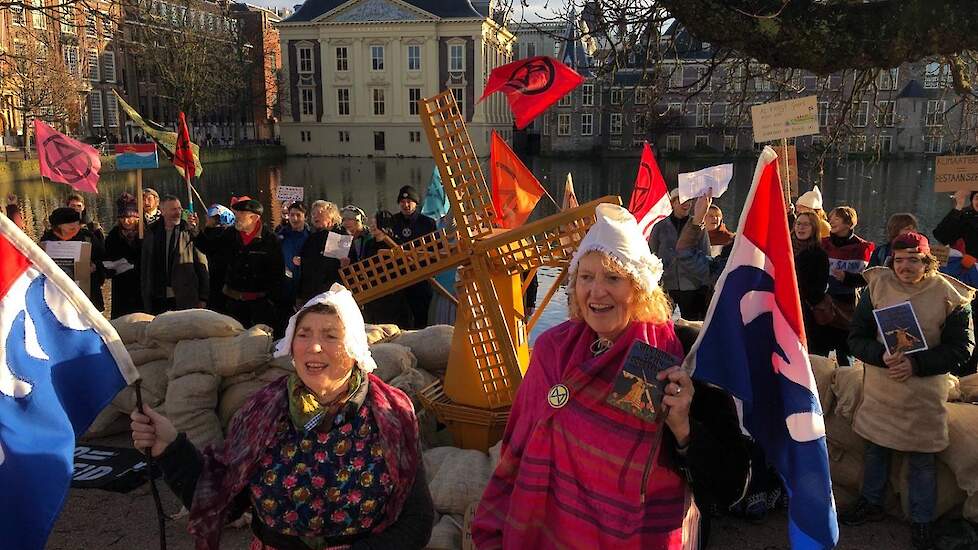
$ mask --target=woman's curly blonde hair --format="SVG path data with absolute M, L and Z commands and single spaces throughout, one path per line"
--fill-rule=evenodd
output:
M 602 267 L 616 273 L 628 279 L 632 287 L 632 300 L 630 304 L 630 316 L 632 321 L 648 322 L 655 324 L 664 323 L 672 318 L 673 306 L 669 298 L 660 286 L 656 285 L 650 290 L 642 285 L 614 259 L 605 253 L 595 250 L 586 254 L 601 254 Z M 576 303 L 576 285 L 578 270 L 574 270 L 570 275 L 567 289 L 569 318 L 583 321 L 580 305 Z

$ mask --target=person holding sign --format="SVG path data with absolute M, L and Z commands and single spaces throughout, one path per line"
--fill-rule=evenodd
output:
M 947 373 L 965 363 L 971 355 L 975 343 L 971 320 L 971 302 L 977 293 L 974 289 L 938 272 L 938 260 L 932 255 L 927 238 L 914 231 L 897 237 L 893 243 L 893 267 L 868 268 L 863 274 L 868 284 L 855 312 L 849 337 L 849 346 L 855 356 L 863 361 L 865 370 L 862 402 L 853 418 L 853 430 L 866 440 L 863 485 L 860 498 L 854 506 L 840 515 L 841 523 L 855 525 L 883 519 L 884 491 L 890 470 L 889 465 L 892 450 L 907 453 L 909 464 L 909 497 L 913 548 L 932 549 L 937 484 L 935 455 L 949 445 L 946 403 L 950 386 Z M 892 332 L 891 327 L 881 326 L 873 312 L 908 303 L 919 327 L 902 326 L 922 335 L 927 348 L 912 353 L 886 348 L 883 335 Z
M 98 312 L 104 310 L 104 299 L 102 295 L 102 284 L 104 280 L 102 262 L 104 258 L 104 240 L 98 237 L 87 227 L 83 225 L 81 215 L 78 210 L 70 207 L 62 207 L 54 210 L 49 217 L 49 221 L 51 228 L 42 235 L 40 242 L 77 242 L 90 243 L 90 256 L 83 268 L 89 270 L 88 277 L 81 277 L 71 272 L 73 280 L 89 280 L 88 289 L 86 293 Z M 70 266 L 72 271 L 79 267 L 79 257 L 76 256 Z M 42 244 L 42 248 L 49 249 Z
M 584 237 L 570 264 L 567 290 L 570 319 L 544 332 L 536 341 L 531 363 L 516 394 L 502 442 L 500 461 L 478 506 L 472 526 L 472 539 L 479 550 L 514 548 L 634 548 L 657 550 L 695 549 L 699 530 L 696 507 L 714 504 L 724 509 L 743 494 L 748 475 L 748 455 L 731 396 L 720 390 L 696 384 L 679 365 L 684 352 L 671 320 L 672 306 L 659 283 L 663 271 L 662 262 L 651 253 L 635 218 L 621 206 L 603 203 L 596 208 L 596 221 Z
M 111 290 L 111 318 L 116 318 L 142 310 L 140 263 L 142 240 L 139 236 L 139 214 L 135 196 L 125 193 L 117 199 L 117 225 L 110 230 L 105 241 L 105 259 L 103 263 L 108 277 L 112 279 Z
M 848 206 L 841 206 L 833 209 L 829 215 L 830 235 L 821 240 L 821 245 L 828 255 L 830 270 L 828 293 L 840 317 L 850 318 L 856 302 L 856 289 L 865 286 L 866 283 L 861 274 L 867 267 L 875 245 L 855 235 L 854 229 L 858 221 L 856 210 Z M 821 327 L 821 331 L 827 341 L 835 351 L 838 364 L 847 367 L 850 363 L 850 353 L 846 342 L 847 332 L 845 325 L 837 320 Z
M 301 251 L 310 234 L 310 229 L 306 222 L 306 207 L 301 201 L 294 201 L 287 208 L 287 222 L 279 226 L 275 231 L 281 245 L 284 263 L 285 286 L 283 292 L 283 306 L 288 314 L 286 318 L 295 311 L 295 303 L 299 288 L 299 282 L 301 274 Z
M 661 259 L 664 265 L 662 284 L 672 300 L 679 308 L 683 319 L 694 321 L 703 321 L 707 311 L 710 279 L 708 273 L 690 269 L 688 265 L 680 259 L 677 245 L 683 229 L 690 220 L 690 211 L 693 206 L 693 200 L 681 202 L 678 188 L 669 193 L 672 210 L 671 215 L 655 225 L 649 239 L 649 246 L 653 254 Z M 689 254 L 701 255 L 709 259 L 710 253 L 709 235 L 705 232 L 699 232 L 697 242 Z M 703 219 L 699 218 L 698 223 L 702 224 Z

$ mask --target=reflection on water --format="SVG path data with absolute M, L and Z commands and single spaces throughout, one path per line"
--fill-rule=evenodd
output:
M 356 204 L 370 214 L 378 209 L 396 210 L 396 193 L 402 185 L 413 185 L 423 195 L 434 165 L 429 159 L 317 158 L 292 157 L 281 164 L 264 161 L 212 164 L 206 166 L 204 179 L 196 186 L 206 201 L 226 204 L 231 196 L 247 194 L 264 203 L 269 219 L 278 219 L 282 208 L 272 200 L 277 185 L 303 186 L 307 200 L 324 199 L 340 204 Z M 853 205 L 859 215 L 858 234 L 875 241 L 882 240 L 887 216 L 895 212 L 912 212 L 920 218 L 922 229 L 928 234 L 952 205 L 950 199 L 933 193 L 933 160 L 920 159 L 879 162 L 857 161 L 825 167 L 822 188 L 826 209 L 843 204 Z M 639 159 L 560 159 L 538 158 L 529 163 L 530 168 L 556 200 L 560 201 L 566 174 L 572 172 L 578 198 L 582 203 L 606 195 L 618 195 L 628 202 Z M 43 231 L 47 214 L 62 203 L 70 190 L 67 186 L 34 180 L 0 184 L 0 196 L 12 192 L 22 197 L 28 225 L 35 238 Z M 115 223 L 115 198 L 124 191 L 134 192 L 135 184 L 131 173 L 106 173 L 99 185 L 101 194 L 87 196 L 92 217 L 108 229 Z M 753 175 L 754 161 L 735 161 L 734 177 L 726 194 L 716 202 L 724 210 L 726 224 L 734 230 Z M 186 190 L 175 170 L 168 167 L 145 172 L 143 186 L 156 188 L 162 195 L 173 194 L 185 200 Z M 679 161 L 665 160 L 660 163 L 663 174 L 669 184 L 675 186 L 676 174 L 705 167 L 709 161 L 685 160 Z M 565 318 L 565 296 L 559 291 L 551 304 L 559 310 L 545 312 L 534 333 Z M 556 213 L 557 207 L 545 197 L 538 205 L 533 218 Z M 556 274 L 545 271 L 541 273 L 541 298 Z M 802 162 L 803 181 L 813 168 Z M 802 191 L 809 190 L 811 183 L 802 183 Z

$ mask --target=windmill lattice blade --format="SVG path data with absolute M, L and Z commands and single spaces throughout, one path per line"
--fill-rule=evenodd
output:
M 480 165 L 452 92 L 448 90 L 437 95 L 420 101 L 420 117 L 451 206 L 452 215 L 466 245 L 470 245 L 476 240 L 492 234 L 494 214 L 491 197 Z

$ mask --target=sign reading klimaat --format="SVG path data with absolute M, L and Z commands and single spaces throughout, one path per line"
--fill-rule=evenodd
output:
M 819 133 L 817 96 L 809 96 L 800 98 L 751 106 L 751 114 L 754 137 L 754 141 L 759 143 Z
M 978 155 L 948 155 L 935 158 L 935 192 L 942 192 L 962 190 L 978 190 Z

